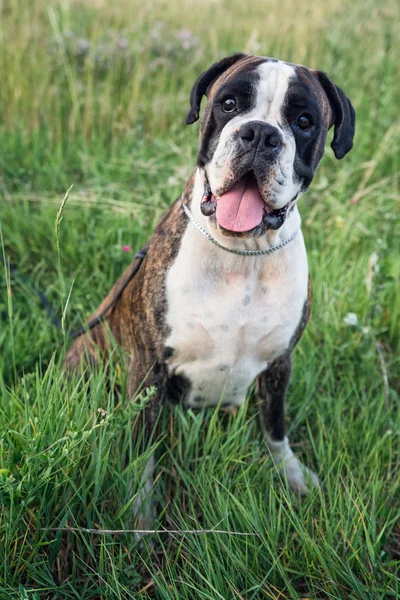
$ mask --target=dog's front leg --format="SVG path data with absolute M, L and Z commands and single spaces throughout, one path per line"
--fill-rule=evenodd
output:
M 303 465 L 295 456 L 289 444 L 289 440 L 285 435 L 284 412 L 286 395 L 291 373 L 291 355 L 280 358 L 274 361 L 267 370 L 260 375 L 257 380 L 257 392 L 260 403 L 260 410 L 261 426 L 274 461 L 282 473 L 286 475 L 289 484 L 293 490 L 303 495 L 307 493 L 310 486 L 319 486 L 319 480 L 315 473 Z
M 133 429 L 133 436 L 140 436 L 142 447 L 145 453 L 149 445 L 153 441 L 158 418 L 160 413 L 163 401 L 167 375 L 165 366 L 156 362 L 147 368 L 145 361 L 132 360 L 130 365 L 128 390 L 129 398 L 132 398 L 137 391 L 152 388 L 150 399 L 143 412 L 139 417 Z M 133 516 L 138 528 L 148 530 L 154 528 L 155 515 L 153 494 L 154 472 L 155 460 L 153 452 L 148 458 L 144 467 L 138 473 L 133 475 L 130 486 L 130 494 L 135 493 L 136 497 L 133 502 Z

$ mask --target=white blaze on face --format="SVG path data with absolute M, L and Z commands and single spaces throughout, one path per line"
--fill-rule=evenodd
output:
M 291 200 L 300 189 L 301 184 L 293 181 L 294 171 L 293 167 L 296 150 L 294 135 L 289 126 L 282 122 L 282 109 L 290 81 L 295 75 L 294 67 L 283 62 L 265 62 L 257 67 L 259 77 L 256 100 L 252 109 L 231 119 L 222 130 L 213 158 L 207 168 L 207 176 L 214 194 L 218 195 L 220 191 L 225 189 L 227 184 L 234 183 L 235 175 L 232 168 L 237 155 L 241 150 L 240 143 L 237 138 L 237 134 L 241 127 L 250 121 L 263 121 L 276 127 L 282 135 L 283 147 L 275 164 L 277 172 L 268 180 L 266 189 L 261 190 L 269 199 L 274 208 L 281 208 Z

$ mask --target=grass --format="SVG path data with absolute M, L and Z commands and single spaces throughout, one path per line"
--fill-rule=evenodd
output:
M 211 1 L 139 2 L 4 0 L 0 4 L 0 219 L 5 267 L 0 270 L 0 599 L 13 599 L 247 599 L 380 600 L 400 597 L 399 568 L 400 563 L 399 336 L 400 276 L 398 218 L 400 84 L 398 74 L 399 9 L 395 2 L 272 2 Z M 107 375 L 93 371 L 88 381 L 66 382 L 60 365 L 68 342 L 39 305 L 33 286 L 45 291 L 69 330 L 81 325 L 131 259 L 121 246 L 140 247 L 167 206 L 179 194 L 195 160 L 197 127 L 183 127 L 190 88 L 197 75 L 217 58 L 239 50 L 274 56 L 326 70 L 351 98 L 359 116 L 354 150 L 339 163 L 329 148 L 310 191 L 300 203 L 313 283 L 313 317 L 297 350 L 287 409 L 288 432 L 297 454 L 321 476 L 325 486 L 301 503 L 280 479 L 260 438 L 253 397 L 236 416 L 209 410 L 198 414 L 168 407 L 161 416 L 163 436 L 154 440 L 157 459 L 157 495 L 159 527 L 171 529 L 218 529 L 255 535 L 203 534 L 159 535 L 138 544 L 133 536 L 49 531 L 52 527 L 74 526 L 99 529 L 132 529 L 131 507 L 146 458 L 131 435 L 132 421 L 141 417 L 148 394 L 126 404 L 126 377 L 117 353 Z M 357 324 L 349 327 L 344 321 L 349 312 L 357 314 Z M 61 214 L 62 198 L 73 184 Z M 8 270 L 9 262 L 18 266 L 18 273 Z

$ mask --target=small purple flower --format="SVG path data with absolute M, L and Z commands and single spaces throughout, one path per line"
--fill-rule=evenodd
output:
M 125 245 L 123 246 L 122 247 L 122 252 L 127 253 L 132 251 L 132 249 L 130 245 Z
M 83 38 L 79 38 L 76 43 L 76 47 L 75 51 L 77 56 L 84 56 L 88 53 L 90 49 L 90 45 L 89 41 Z
M 190 50 L 198 44 L 198 37 L 194 36 L 192 31 L 188 29 L 183 28 L 178 31 L 176 35 L 176 38 L 181 45 L 182 49 L 186 51 Z
M 118 41 L 118 46 L 120 49 L 124 49 L 128 47 L 128 41 L 125 37 L 121 37 Z

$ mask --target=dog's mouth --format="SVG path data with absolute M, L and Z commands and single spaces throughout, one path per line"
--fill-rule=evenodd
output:
M 272 209 L 264 200 L 260 192 L 256 177 L 253 171 L 249 171 L 237 181 L 225 192 L 217 197 L 213 194 L 209 182 L 205 176 L 204 192 L 201 203 L 201 210 L 204 215 L 209 217 L 215 214 L 218 225 L 228 231 L 238 233 L 249 232 L 261 225 L 264 229 L 279 229 L 285 221 L 291 202 L 278 209 Z

